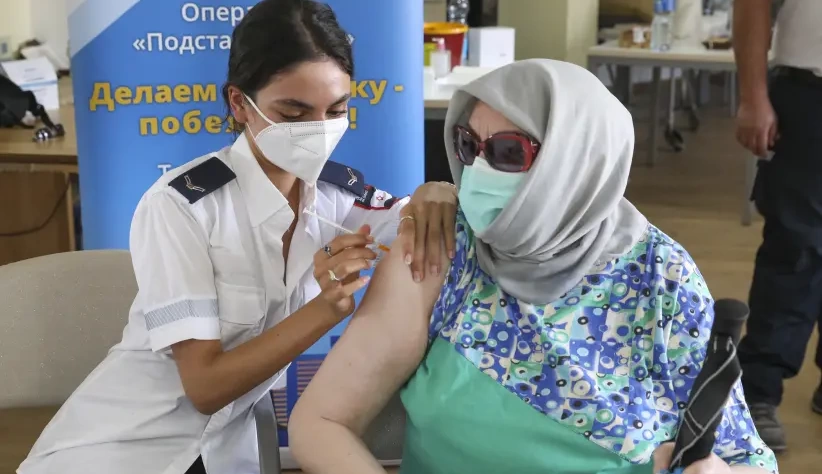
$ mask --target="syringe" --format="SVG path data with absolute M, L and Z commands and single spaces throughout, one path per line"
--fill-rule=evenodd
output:
M 314 217 L 323 223 L 340 231 L 344 232 L 348 234 L 355 234 L 356 232 L 346 228 L 338 224 L 319 215 L 307 207 L 306 207 L 303 212 Z M 384 252 L 389 252 L 391 248 L 375 240 L 374 245 L 380 250 Z

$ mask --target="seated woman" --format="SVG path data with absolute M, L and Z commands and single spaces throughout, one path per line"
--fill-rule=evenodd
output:
M 575 65 L 548 60 L 527 60 L 501 68 L 462 88 L 451 101 L 446 120 L 448 155 L 460 198 L 457 254 L 446 277 L 414 284 L 398 254 L 392 252 L 378 267 L 359 310 L 296 406 L 289 425 L 292 451 L 307 473 L 385 473 L 358 437 L 398 388 L 408 415 L 401 472 L 410 474 L 651 473 L 669 467 L 672 440 L 696 376 L 701 369 L 713 316 L 713 300 L 690 255 L 678 244 L 650 223 L 624 197 L 635 141 L 631 115 L 591 73 Z M 689 473 L 777 472 L 775 457 L 757 435 L 738 383 L 718 428 L 714 454 L 685 471 Z

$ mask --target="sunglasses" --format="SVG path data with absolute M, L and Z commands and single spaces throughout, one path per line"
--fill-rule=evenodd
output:
M 489 165 L 494 169 L 504 172 L 515 173 L 528 171 L 532 166 L 541 146 L 539 142 L 527 135 L 517 132 L 502 132 L 494 134 L 485 140 L 481 140 L 477 135 L 467 128 L 456 124 L 454 128 L 454 143 L 455 151 L 460 161 L 467 166 L 471 166 L 478 155 L 483 154 Z

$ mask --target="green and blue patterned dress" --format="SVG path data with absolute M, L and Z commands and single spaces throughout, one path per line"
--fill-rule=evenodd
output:
M 457 221 L 457 254 L 431 318 L 430 346 L 425 358 L 400 395 L 409 415 L 401 474 L 650 474 L 652 453 L 659 445 L 674 438 L 682 410 L 705 357 L 713 315 L 711 296 L 691 257 L 675 242 L 650 224 L 643 238 L 624 257 L 598 265 L 561 299 L 545 305 L 526 304 L 507 294 L 478 265 L 474 237 L 461 212 Z M 728 401 L 717 435 L 715 453 L 731 465 L 756 465 L 774 473 L 778 472 L 774 455 L 757 436 L 739 383 Z

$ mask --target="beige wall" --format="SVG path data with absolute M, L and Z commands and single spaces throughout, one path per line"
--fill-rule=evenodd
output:
M 442 22 L 446 20 L 446 0 L 425 0 L 424 5 L 424 22 Z
M 50 13 L 46 15 L 32 13 L 31 19 L 32 31 L 32 35 L 42 42 L 49 43 L 57 54 L 68 56 L 68 25 L 67 0 L 28 0 L 31 4 L 31 12 L 38 12 L 47 11 Z
M 17 46 L 22 42 L 32 38 L 32 34 L 31 7 L 30 0 L 0 0 L 0 36 L 9 36 L 11 40 L 11 46 L 16 50 Z
M 600 0 L 499 0 L 499 24 L 516 28 L 516 59 L 525 59 L 538 57 L 564 60 L 585 66 L 587 62 L 587 50 L 596 43 L 597 22 Z
M 587 54 L 590 47 L 596 45 L 598 27 L 599 5 L 600 0 L 568 0 L 567 22 L 568 26 L 566 37 L 566 55 L 565 60 L 583 66 L 587 67 Z
M 498 7 L 498 24 L 515 28 L 515 58 L 519 60 L 538 57 L 558 59 L 564 59 L 566 51 L 567 22 L 568 2 L 574 0 L 500 0 Z

